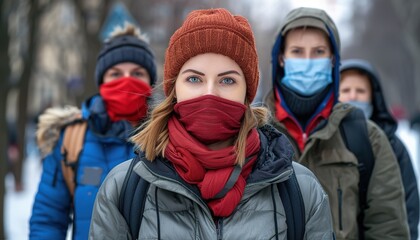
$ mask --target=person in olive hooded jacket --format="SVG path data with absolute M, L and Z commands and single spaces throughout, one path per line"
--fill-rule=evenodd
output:
M 366 117 L 380 126 L 387 136 L 390 142 L 398 161 L 405 191 L 405 200 L 411 239 L 418 239 L 419 207 L 420 207 L 417 181 L 411 160 L 407 150 L 402 142 L 396 134 L 398 124 L 389 111 L 383 94 L 378 73 L 370 63 L 361 59 L 349 59 L 343 61 L 340 69 L 341 75 L 339 101 L 349 103 L 363 110 Z
M 367 206 L 363 209 L 359 207 L 359 179 L 358 161 L 354 154 L 347 149 L 339 128 L 341 121 L 356 108 L 348 104 L 337 103 L 338 93 L 340 57 L 340 40 L 337 28 L 329 16 L 323 10 L 312 8 L 299 8 L 291 11 L 286 17 L 280 28 L 272 50 L 272 90 L 266 97 L 266 103 L 273 112 L 275 126 L 287 135 L 296 148 L 295 160 L 311 169 L 320 181 L 329 197 L 331 210 L 333 215 L 334 229 L 337 239 L 408 239 L 409 235 L 402 182 L 397 161 L 384 132 L 375 123 L 367 122 L 368 135 L 375 158 L 375 162 L 366 194 L 366 200 Z M 359 227 L 358 217 L 364 215 Z

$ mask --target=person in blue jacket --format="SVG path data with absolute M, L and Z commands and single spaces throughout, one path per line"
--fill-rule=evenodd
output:
M 341 75 L 339 97 L 340 101 L 349 103 L 363 110 L 366 117 L 374 122 L 382 128 L 389 140 L 398 161 L 404 187 L 407 213 L 408 220 L 410 231 L 411 239 L 418 239 L 419 209 L 420 206 L 417 182 L 411 159 L 406 148 L 396 133 L 398 125 L 396 121 L 389 111 L 381 87 L 379 75 L 373 66 L 368 61 L 360 59 L 347 59 L 342 61 L 340 69 Z
M 127 141 L 135 129 L 146 117 L 148 110 L 148 101 L 152 91 L 152 87 L 156 81 L 156 66 L 154 54 L 146 40 L 138 28 L 131 24 L 127 24 L 114 30 L 111 36 L 104 44 L 98 56 L 96 65 L 95 80 L 99 89 L 99 93 L 88 99 L 83 104 L 81 110 L 75 107 L 47 109 L 39 118 L 37 137 L 39 148 L 44 155 L 43 164 L 43 171 L 34 202 L 30 222 L 30 239 L 65 239 L 70 225 L 72 224 L 72 239 L 87 239 L 88 235 L 94 201 L 99 188 L 105 177 L 113 167 L 135 155 L 132 143 Z M 63 134 L 66 128 L 81 118 L 87 122 L 83 145 L 75 170 L 75 186 L 73 195 L 66 185 L 62 169 L 63 156 L 61 149 L 63 142 Z

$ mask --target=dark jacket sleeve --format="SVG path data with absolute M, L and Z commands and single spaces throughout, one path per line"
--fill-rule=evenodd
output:
M 51 154 L 47 155 L 43 162 L 43 169 L 40 181 L 33 205 L 32 214 L 30 220 L 30 234 L 29 239 L 39 239 L 46 240 L 65 239 L 70 221 L 69 215 L 71 207 L 71 199 L 70 194 L 64 181 L 61 169 L 61 152 L 60 154 L 61 139 L 53 150 Z
M 384 132 L 374 123 L 368 121 L 368 127 L 369 137 L 375 157 L 375 164 L 370 179 L 367 197 L 368 208 L 364 211 L 365 215 L 364 217 L 365 235 L 365 239 L 393 239 L 397 240 L 404 239 L 409 239 L 409 228 L 407 218 L 404 190 L 401 174 L 398 166 L 398 162 L 388 139 Z
M 400 139 L 395 135 L 390 141 L 391 144 L 398 161 L 404 187 L 407 213 L 408 220 L 410 231 L 411 239 L 418 239 L 419 210 L 420 204 L 419 200 L 419 196 L 417 182 L 411 159 L 406 148 Z

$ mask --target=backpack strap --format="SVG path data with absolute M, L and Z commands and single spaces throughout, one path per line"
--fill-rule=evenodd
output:
M 129 226 L 130 232 L 133 239 L 137 239 L 141 223 L 144 210 L 145 201 L 150 184 L 133 171 L 134 165 L 139 162 L 139 158 L 135 156 L 132 160 L 124 180 L 119 199 L 119 203 L 118 208 L 120 212 L 123 216 Z
M 355 109 L 349 113 L 342 121 L 339 128 L 347 149 L 351 151 L 356 157 L 358 161 L 358 168 L 360 177 L 359 184 L 359 196 L 360 214 L 358 215 L 359 239 L 364 239 L 364 231 L 365 229 L 363 224 L 364 216 L 364 211 L 367 207 L 367 192 L 370 179 L 374 166 L 375 160 L 367 129 L 367 120 L 360 109 Z
M 305 227 L 305 208 L 302 195 L 300 189 L 296 176 L 294 171 L 292 175 L 288 180 L 281 182 L 277 184 L 278 189 L 284 208 L 286 216 L 287 232 L 287 239 L 294 240 L 300 240 L 304 239 Z
M 87 121 L 79 120 L 70 125 L 65 128 L 64 133 L 63 142 L 61 148 L 61 152 L 63 159 L 61 162 L 64 179 L 67 186 L 72 197 L 73 197 L 76 183 L 75 182 L 75 174 L 76 168 L 79 158 L 80 153 L 83 148 L 85 134 L 87 127 Z

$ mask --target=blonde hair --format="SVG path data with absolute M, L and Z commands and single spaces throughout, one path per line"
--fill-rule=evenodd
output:
M 169 140 L 167 124 L 169 119 L 173 115 L 174 106 L 176 103 L 175 92 L 175 88 L 172 87 L 167 97 L 151 111 L 150 118 L 139 127 L 139 132 L 129 139 L 145 153 L 145 158 L 152 162 L 158 156 L 163 156 Z M 245 112 L 242 124 L 234 144 L 235 152 L 237 156 L 236 159 L 236 163 L 242 166 L 245 162 L 246 141 L 249 133 L 253 128 L 262 126 L 269 121 L 269 113 L 267 108 L 263 107 L 251 107 L 247 99 L 245 103 L 248 107 Z M 171 82 L 174 83 L 176 79 L 172 79 Z
M 142 33 L 140 28 L 136 26 L 132 23 L 126 21 L 123 26 L 116 26 L 111 33 L 109 38 L 108 38 L 104 41 L 107 42 L 116 37 L 121 36 L 127 35 L 130 36 L 134 36 L 145 42 L 149 44 L 149 39 L 147 35 L 143 33 Z

